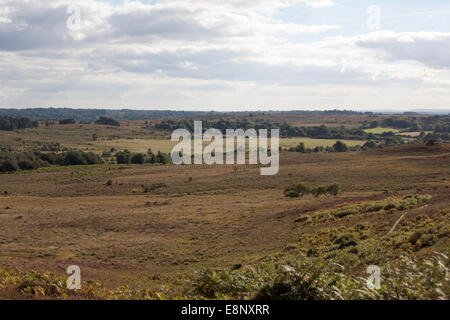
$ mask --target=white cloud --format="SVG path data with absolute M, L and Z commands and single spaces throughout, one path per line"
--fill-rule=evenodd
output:
M 251 0 L 246 1 L 196 0 L 160 0 L 153 4 L 144 4 L 139 1 L 130 1 L 114 6 L 105 2 L 86 0 L 75 1 L 81 7 L 81 29 L 75 31 L 66 29 L 67 6 L 74 1 L 0 0 L 0 58 L 0 106 L 56 105 L 78 107 L 181 107 L 198 108 L 203 106 L 216 107 L 288 107 L 323 106 L 333 107 L 366 104 L 395 107 L 393 102 L 405 102 L 405 96 L 417 98 L 419 93 L 434 93 L 430 100 L 434 107 L 446 107 L 443 98 L 450 86 L 449 33 L 400 33 L 383 31 L 357 36 L 326 37 L 327 31 L 340 29 L 335 25 L 305 25 L 281 20 L 276 13 L 296 4 L 317 8 L 332 6 L 335 2 L 326 0 Z M 307 41 L 294 41 L 292 38 L 306 36 L 314 38 Z M 373 91 L 381 95 L 379 104 L 374 101 Z
M 335 2 L 331 0 L 299 0 L 298 2 L 302 3 L 310 7 L 315 8 L 321 8 L 330 7 L 335 5 Z

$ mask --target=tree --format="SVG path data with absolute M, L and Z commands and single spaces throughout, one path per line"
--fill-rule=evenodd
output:
M 363 146 L 364 148 L 371 149 L 377 148 L 377 146 L 378 146 L 376 142 L 372 140 L 370 140 L 366 142 Z
M 0 172 L 13 172 L 18 170 L 18 165 L 15 159 L 6 159 L 0 162 Z
M 124 152 L 119 152 L 115 155 L 117 163 L 120 164 L 129 164 L 130 162 L 130 153 L 128 152 L 122 151 Z
M 159 150 L 156 157 L 156 162 L 163 164 L 165 164 L 169 163 L 169 158 L 168 154 L 161 153 Z
M 306 148 L 304 143 L 302 141 L 296 148 L 296 152 L 304 153 L 306 152 Z
M 347 152 L 348 150 L 348 148 L 346 144 L 340 141 L 337 141 L 333 146 L 334 151 L 337 152 Z
M 88 164 L 87 161 L 81 152 L 74 151 L 70 151 L 65 154 L 63 161 L 63 165 L 86 165 Z
M 145 155 L 141 153 L 135 153 L 137 154 L 133 154 L 131 158 L 131 163 L 134 164 L 144 164 L 145 162 Z

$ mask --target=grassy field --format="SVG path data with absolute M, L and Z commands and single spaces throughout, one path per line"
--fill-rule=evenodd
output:
M 377 127 L 375 128 L 367 129 L 363 130 L 368 133 L 376 134 L 380 134 L 388 132 L 399 133 L 399 130 L 392 128 L 387 128 Z

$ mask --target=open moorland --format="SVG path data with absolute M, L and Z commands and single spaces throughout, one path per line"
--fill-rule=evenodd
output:
M 258 166 L 217 165 L 211 166 L 116 163 L 111 155 L 105 155 L 103 163 L 88 165 L 54 165 L 0 174 L 0 298 L 127 298 L 135 299 L 196 298 L 231 298 L 235 299 L 264 298 L 320 299 L 325 298 L 420 298 L 447 299 L 449 292 L 448 263 L 450 226 L 450 143 L 441 142 L 411 141 L 407 144 L 349 152 L 289 152 L 284 149 L 304 142 L 307 148 L 333 146 L 337 139 L 315 139 L 307 137 L 285 137 L 281 140 L 280 171 L 276 176 L 261 176 Z M 19 153 L 58 145 L 57 150 L 82 150 L 100 155 L 115 150 L 169 152 L 174 144 L 167 139 L 170 133 L 152 128 L 151 123 L 162 120 L 120 121 L 120 127 L 84 123 L 40 125 L 36 128 L 0 132 L 0 145 Z M 298 197 L 285 197 L 285 189 L 301 182 L 316 186 L 339 183 L 340 189 L 337 195 L 306 194 Z M 379 265 L 383 273 L 383 289 L 366 291 L 358 289 L 369 265 Z M 83 281 L 83 290 L 73 293 L 63 286 L 68 265 L 80 265 Z M 350 127 L 359 127 L 367 119 L 367 115 L 342 119 L 330 115 L 325 122 L 339 126 L 349 119 Z M 288 117 L 294 125 L 321 125 L 320 117 L 298 118 Z M 367 139 L 341 139 L 350 147 L 364 144 Z M 412 266 L 429 276 L 427 284 L 420 273 L 408 269 Z M 274 122 L 283 115 L 274 115 Z

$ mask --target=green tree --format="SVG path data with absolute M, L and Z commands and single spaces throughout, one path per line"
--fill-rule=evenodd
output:
M 333 150 L 336 152 L 347 152 L 348 150 L 348 148 L 346 144 L 341 141 L 337 141 L 333 146 Z
M 124 152 L 119 152 L 115 155 L 117 163 L 120 164 L 129 164 L 131 156 L 129 152 L 122 151 Z
M 145 155 L 141 153 L 136 153 L 131 156 L 131 163 L 134 164 L 144 164 L 145 162 Z

